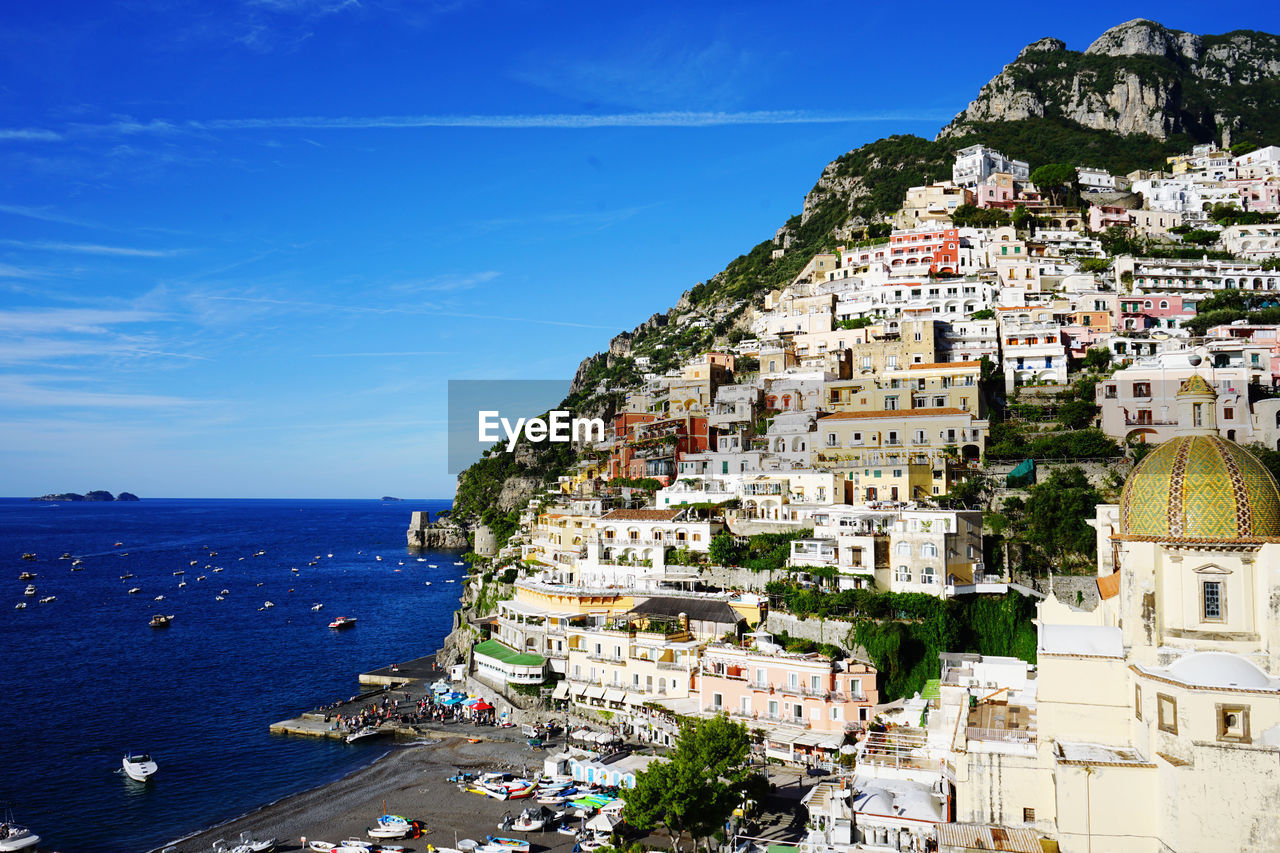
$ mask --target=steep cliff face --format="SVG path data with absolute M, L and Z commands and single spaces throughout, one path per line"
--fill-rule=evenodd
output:
M 978 97 L 939 134 L 940 139 L 968 134 L 975 123 L 1057 118 L 1088 128 L 1127 135 L 1144 134 L 1161 140 L 1184 133 L 1194 141 L 1218 140 L 1224 132 L 1233 140 L 1261 141 L 1280 127 L 1275 113 L 1280 106 L 1280 37 L 1251 31 L 1202 36 L 1170 29 L 1140 18 L 1107 30 L 1083 52 L 1071 51 L 1058 39 L 1043 39 L 1028 46 L 978 93 Z

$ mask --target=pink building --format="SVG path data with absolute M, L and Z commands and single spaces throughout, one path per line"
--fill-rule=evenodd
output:
M 721 713 L 767 731 L 766 754 L 788 761 L 829 760 L 837 753 L 847 734 L 862 730 L 872 718 L 872 708 L 877 702 L 876 669 L 868 663 L 850 660 L 835 661 L 816 653 L 788 653 L 767 634 L 759 632 L 748 636 L 752 642 L 747 646 L 725 643 L 710 643 L 703 654 L 699 679 L 699 712 L 703 715 Z
M 1132 218 L 1129 210 L 1123 207 L 1106 205 L 1091 205 L 1088 210 L 1088 225 L 1090 230 L 1096 232 L 1103 231 L 1112 226 L 1127 227 L 1132 224 Z
M 1182 323 L 1196 315 L 1195 302 L 1176 294 L 1127 294 L 1120 297 L 1120 320 L 1119 331 L 1168 330 L 1181 328 Z
M 1274 178 L 1228 181 L 1227 185 L 1236 189 L 1241 198 L 1241 207 L 1247 210 L 1257 212 L 1275 212 L 1280 211 L 1280 181 Z

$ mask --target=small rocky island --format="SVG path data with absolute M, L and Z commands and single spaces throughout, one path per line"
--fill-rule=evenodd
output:
M 33 497 L 30 501 L 47 502 L 102 502 L 125 501 L 136 501 L 140 500 L 135 494 L 128 492 L 122 492 L 117 496 L 106 490 L 93 490 L 83 494 L 77 493 L 64 493 L 48 494 L 38 497 Z

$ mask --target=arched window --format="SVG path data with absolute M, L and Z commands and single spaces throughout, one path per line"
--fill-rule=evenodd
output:
M 921 557 L 938 557 L 938 550 L 935 544 L 930 543 L 926 543 L 921 546 Z
M 895 554 L 902 556 L 911 556 L 911 548 L 908 542 L 899 542 L 895 548 Z

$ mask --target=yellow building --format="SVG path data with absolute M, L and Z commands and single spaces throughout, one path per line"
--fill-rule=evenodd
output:
M 1038 742 L 1032 754 L 1016 757 L 984 756 L 963 773 L 958 819 L 1032 826 L 1055 837 L 1064 852 L 1272 851 L 1280 849 L 1280 825 L 1274 807 L 1280 796 L 1280 490 L 1278 483 L 1252 453 L 1217 435 L 1214 391 L 1199 375 L 1185 381 L 1178 394 L 1179 434 L 1146 457 L 1127 480 L 1118 506 L 1097 507 L 1100 605 L 1092 612 L 1075 610 L 1051 598 L 1040 607 Z
M 954 483 L 969 476 L 984 452 L 988 422 L 957 408 L 920 408 L 912 409 L 837 412 L 818 419 L 814 463 L 843 475 L 847 502 L 920 500 L 948 493 Z
M 833 381 L 826 384 L 826 408 L 834 412 L 942 408 L 954 408 L 981 416 L 985 413 L 980 387 L 981 363 L 976 361 L 910 364 L 904 369 L 887 370 L 879 376 Z
M 849 346 L 851 357 L 851 365 L 854 376 L 870 372 L 877 374 L 915 364 L 936 363 L 935 325 L 933 320 L 903 320 L 896 329 L 867 327 L 864 340 L 856 340 Z

